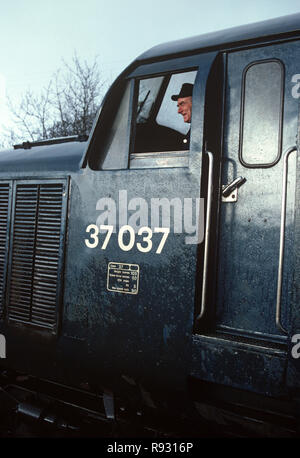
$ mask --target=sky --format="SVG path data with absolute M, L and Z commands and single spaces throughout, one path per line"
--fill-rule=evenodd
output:
M 85 59 L 90 62 L 97 56 L 104 79 L 110 84 L 127 65 L 143 52 L 157 44 L 249 23 L 300 12 L 299 0 L 276 1 L 272 0 L 252 0 L 248 2 L 240 0 L 147 0 L 50 0 L 0 0 L 1 7 L 0 24 L 1 53 L 0 68 L 0 127 L 7 119 L 8 113 L 5 104 L 5 95 L 9 95 L 11 99 L 18 100 L 27 89 L 38 92 L 47 85 L 55 71 L 62 66 L 62 59 L 70 63 L 75 51 L 80 59 Z

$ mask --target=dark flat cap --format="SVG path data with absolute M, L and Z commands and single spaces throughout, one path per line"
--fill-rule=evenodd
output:
M 176 94 L 171 96 L 171 99 L 177 102 L 178 98 L 182 98 L 192 96 L 193 88 L 193 84 L 188 83 L 184 83 L 181 88 L 180 92 L 177 96 Z

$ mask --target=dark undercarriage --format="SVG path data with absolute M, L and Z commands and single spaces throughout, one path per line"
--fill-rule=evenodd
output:
M 292 407 L 292 403 L 285 399 L 279 401 L 269 398 L 262 399 L 259 395 L 242 393 L 231 388 L 214 386 L 191 378 L 189 385 L 189 397 L 185 399 L 182 393 L 167 400 L 167 393 L 155 393 L 157 401 L 149 403 L 138 390 L 134 389 L 124 400 L 107 392 L 103 393 L 88 385 L 75 388 L 25 375 L 2 371 L 0 379 L 0 437 L 83 437 L 106 438 L 138 437 L 147 438 L 203 438 L 244 437 L 297 437 L 297 420 Z

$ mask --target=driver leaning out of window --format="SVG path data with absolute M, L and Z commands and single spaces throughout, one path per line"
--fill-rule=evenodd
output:
M 192 100 L 193 84 L 188 83 L 184 83 L 181 88 L 179 94 L 172 95 L 171 98 L 173 101 L 177 101 L 178 114 L 181 114 L 185 123 L 191 123 L 192 109 Z M 189 149 L 190 137 L 190 128 L 186 135 L 184 136 L 183 141 L 187 149 Z

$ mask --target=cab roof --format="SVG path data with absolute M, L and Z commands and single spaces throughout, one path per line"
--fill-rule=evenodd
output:
M 264 21 L 258 22 L 200 35 L 195 36 L 158 45 L 150 49 L 139 56 L 136 60 L 150 60 L 173 55 L 190 54 L 205 49 L 209 50 L 227 47 L 237 43 L 262 41 L 268 38 L 278 37 L 280 35 L 287 36 L 300 33 L 300 13 L 289 15 Z
M 69 141 L 67 139 L 53 139 L 45 142 L 25 142 L 20 145 L 15 145 L 13 149 L 4 150 L 0 151 L 0 173 L 7 172 L 38 172 L 65 171 L 70 172 L 79 170 L 81 161 L 88 142 L 78 139 L 73 139 Z

